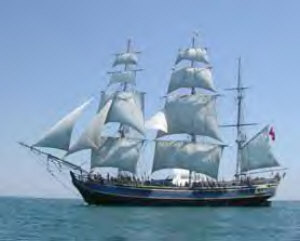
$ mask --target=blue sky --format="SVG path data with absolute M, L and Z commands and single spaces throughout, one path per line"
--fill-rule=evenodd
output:
M 44 166 L 39 164 L 34 157 L 17 145 L 16 141 L 22 140 L 31 143 L 38 139 L 45 130 L 69 111 L 105 87 L 107 82 L 106 71 L 111 70 L 112 54 L 124 49 L 127 37 L 131 37 L 137 49 L 142 51 L 140 62 L 145 71 L 139 74 L 138 88 L 147 92 L 146 114 L 148 117 L 162 106 L 162 98 L 165 93 L 171 68 L 174 62 L 178 48 L 189 45 L 192 32 L 196 30 L 201 32 L 200 44 L 208 47 L 214 71 L 215 82 L 220 92 L 227 94 L 219 99 L 220 119 L 223 124 L 234 120 L 234 103 L 231 95 L 221 90 L 236 84 L 236 68 L 238 55 L 243 57 L 243 82 L 252 87 L 247 94 L 246 119 L 264 124 L 271 123 L 275 127 L 277 139 L 273 150 L 282 164 L 290 169 L 279 190 L 278 199 L 300 199 L 300 189 L 296 187 L 300 180 L 298 173 L 300 168 L 298 155 L 300 134 L 298 105 L 300 101 L 299 88 L 300 27 L 300 1 L 255 0 L 251 1 L 229 0 L 225 1 L 173 1 L 169 0 L 135 1 L 124 0 L 98 1 L 54 0 L 48 1 L 20 0 L 2 1 L 0 3 L 0 104 L 1 116 L 0 158 L 0 195 L 37 196 L 50 197 L 73 196 L 72 192 L 65 189 L 48 175 Z M 233 149 L 230 145 L 224 156 L 221 175 L 226 177 L 231 175 L 234 159 Z M 233 130 L 224 130 L 224 136 L 230 143 L 234 134 Z M 258 129 L 250 128 L 249 133 L 253 133 Z

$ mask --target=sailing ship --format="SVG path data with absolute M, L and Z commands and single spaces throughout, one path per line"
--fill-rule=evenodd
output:
M 92 100 L 87 101 L 67 115 L 55 125 L 38 141 L 31 146 L 22 142 L 20 144 L 41 155 L 45 155 L 47 160 L 69 168 L 72 182 L 87 204 L 118 205 L 223 205 L 258 206 L 271 204 L 270 200 L 274 195 L 284 173 L 271 149 L 271 143 L 275 138 L 274 129 L 268 125 L 251 138 L 247 139 L 244 129 L 249 125 L 255 125 L 255 123 L 244 123 L 243 118 L 243 108 L 244 92 L 247 88 L 242 85 L 241 76 L 241 60 L 239 59 L 237 84 L 235 88 L 228 89 L 237 93 L 237 120 L 235 124 L 223 125 L 218 124 L 216 104 L 219 95 L 214 84 L 207 48 L 196 46 L 196 37 L 193 35 L 191 47 L 179 50 L 169 81 L 164 107 L 148 120 L 144 120 L 145 93 L 136 89 L 136 78 L 141 69 L 137 68 L 140 52 L 132 50 L 130 39 L 128 41 L 126 51 L 115 55 L 113 66 L 115 70 L 108 73 L 110 77 L 107 89 L 101 93 L 100 103 L 96 113 L 78 139 L 71 145 L 72 132 L 77 121 Z M 237 131 L 236 145 L 237 143 L 236 171 L 234 177 L 229 181 L 218 180 L 219 167 L 223 151 L 227 147 L 220 136 L 220 128 L 235 127 Z M 188 170 L 189 175 L 178 174 L 157 180 L 150 177 L 146 178 L 140 174 L 136 164 L 143 162 L 152 162 L 151 174 L 164 170 Z M 67 159 L 81 150 L 90 150 L 90 171 Z M 62 150 L 66 153 L 62 158 L 47 152 L 42 148 L 53 148 Z M 149 142 L 154 143 L 154 150 L 153 160 L 149 160 L 146 149 Z M 156 129 L 156 137 L 151 139 L 147 137 L 148 129 Z M 100 172 L 106 168 L 118 170 L 116 175 Z M 265 173 L 274 174 L 266 177 Z

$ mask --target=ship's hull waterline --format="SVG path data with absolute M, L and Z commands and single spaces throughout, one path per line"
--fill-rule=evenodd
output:
M 144 186 L 142 187 L 126 186 L 101 184 L 99 183 L 82 181 L 71 172 L 72 181 L 74 185 L 79 191 L 86 203 L 97 205 L 118 205 L 155 206 L 268 206 L 272 203 L 269 199 L 275 195 L 277 185 L 266 184 L 266 185 L 232 187 L 228 188 L 197 188 L 151 187 Z

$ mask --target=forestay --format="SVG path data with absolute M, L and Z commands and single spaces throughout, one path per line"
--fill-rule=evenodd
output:
M 139 159 L 140 154 L 140 150 L 142 146 L 143 141 L 138 139 L 118 138 L 109 137 L 105 139 L 104 144 L 96 150 L 92 150 L 91 163 L 91 168 L 100 167 L 113 167 L 118 168 L 123 171 L 128 171 L 135 174 L 136 165 Z
M 177 64 L 183 60 L 187 60 L 199 62 L 204 62 L 202 63 L 208 64 L 209 62 L 207 52 L 205 48 L 186 48 L 188 49 L 181 50 L 179 51 L 175 64 Z
M 271 150 L 270 140 L 269 133 L 269 126 L 264 127 L 261 131 L 242 147 L 241 154 L 242 158 L 241 159 L 241 172 L 244 172 L 256 169 L 272 167 L 276 167 L 280 165 L 279 164 L 273 154 Z
M 212 91 L 216 91 L 215 90 L 213 83 L 212 74 L 210 68 L 200 68 L 186 67 L 175 71 L 172 73 L 168 89 L 168 93 L 169 93 L 176 90 L 180 88 L 191 88 L 196 87 Z
M 82 113 L 85 108 L 91 103 L 92 99 L 90 99 L 74 110 L 62 119 L 56 124 L 47 132 L 43 138 L 41 138 L 36 144 L 32 145 L 38 147 L 43 147 L 54 148 L 63 150 L 68 151 L 71 139 L 71 137 L 74 126 L 75 123 Z
M 153 172 L 158 170 L 165 169 L 180 168 L 202 173 L 214 178 L 217 178 L 218 174 L 219 164 L 222 152 L 222 146 L 215 145 L 190 142 L 174 141 L 157 141 L 155 151 L 153 166 L 152 170 Z
M 115 67 L 115 66 L 124 64 L 125 65 L 137 65 L 138 61 L 138 58 L 136 53 L 120 53 L 122 54 L 117 54 L 115 60 L 113 64 L 113 67 Z
M 215 104 L 216 96 L 200 94 L 201 93 L 197 93 L 193 95 L 178 96 L 174 98 L 169 98 L 165 105 L 164 111 L 167 122 L 167 133 L 160 133 L 160 136 L 164 135 L 173 134 L 180 134 L 201 135 L 210 137 L 221 141 L 216 114 Z

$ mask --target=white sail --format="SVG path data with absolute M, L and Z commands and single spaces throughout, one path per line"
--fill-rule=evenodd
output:
M 204 62 L 202 63 L 208 64 L 209 62 L 207 52 L 205 48 L 186 48 L 188 49 L 181 50 L 179 51 L 175 64 L 177 64 L 183 60 L 187 60 L 199 62 Z
M 159 133 L 160 136 L 164 135 L 173 134 L 190 134 L 207 136 L 221 141 L 216 114 L 215 104 L 216 96 L 206 95 L 198 93 L 192 95 L 187 95 L 176 97 L 172 99 L 167 100 L 165 105 L 164 112 L 167 122 L 167 133 Z
M 104 126 L 107 118 L 108 113 L 111 107 L 112 102 L 111 98 L 109 101 L 107 101 L 103 108 L 96 114 L 80 137 L 74 145 L 72 145 L 68 151 L 67 155 L 68 155 L 75 152 L 86 149 L 98 149 L 101 144 L 102 144 L 100 138 L 101 130 Z
M 166 117 L 164 112 L 163 111 L 159 111 L 152 117 L 148 120 L 146 121 L 145 126 L 148 129 L 153 129 L 162 131 L 166 133 L 168 132 L 168 127 Z
M 210 68 L 198 68 L 186 67 L 175 71 L 172 73 L 168 89 L 168 93 L 169 93 L 180 88 L 189 88 L 196 87 L 212 91 L 216 91 L 215 90 L 213 83 L 212 74 Z
M 133 95 L 135 102 L 140 110 L 141 110 L 144 116 L 145 104 L 145 93 L 143 92 L 133 91 L 135 92 L 130 92 L 134 94 Z
M 108 101 L 108 100 L 113 99 L 114 95 L 116 94 L 115 92 L 111 93 L 107 93 L 103 91 L 102 90 L 100 100 L 98 108 L 97 113 L 101 110 Z
M 140 110 L 144 113 L 144 102 L 145 94 L 144 92 L 132 91 L 127 91 L 122 93 L 128 93 L 125 95 L 132 95 L 136 104 Z M 117 92 L 111 93 L 102 92 L 101 97 L 101 98 L 97 113 L 98 112 L 103 108 L 103 107 L 107 101 L 114 98 L 114 96 L 121 92 Z
M 114 60 L 113 67 L 114 67 L 118 65 L 123 65 L 121 64 L 128 65 L 137 65 L 138 61 L 138 58 L 136 53 L 124 53 L 116 55 L 115 62 Z
M 117 122 L 128 125 L 133 128 L 140 132 L 142 134 L 144 134 L 144 121 L 143 114 L 136 101 L 133 95 L 129 93 L 124 92 L 120 92 L 114 97 L 112 106 L 108 114 L 107 122 Z
M 135 72 L 133 71 L 125 71 L 123 72 L 117 72 L 111 73 L 110 79 L 109 81 L 109 85 L 115 84 L 118 83 L 124 84 L 122 83 L 127 83 L 135 85 Z
M 145 93 L 143 92 L 139 92 L 136 91 L 132 92 L 135 102 L 138 107 L 138 109 L 142 111 L 143 116 L 144 118 L 144 109 Z M 124 125 L 123 128 L 124 134 L 128 137 L 138 138 L 140 134 L 139 134 L 140 132 L 136 130 L 137 129 L 131 127 L 127 125 Z
M 174 141 L 157 141 L 156 145 L 154 158 L 152 172 L 163 169 L 169 169 L 178 168 L 185 169 L 205 174 L 216 179 L 218 175 L 219 164 L 223 148 L 221 146 L 215 145 L 206 144 L 190 142 Z
M 84 103 L 80 106 L 75 109 L 56 124 L 44 135 L 44 137 L 39 140 L 34 146 L 40 147 L 44 147 L 60 149 L 68 151 L 70 143 L 72 133 L 74 125 L 76 121 L 80 116 L 84 109 L 89 105 L 92 100 L 93 99 L 91 99 Z
M 112 167 L 119 168 L 119 170 L 128 171 L 135 174 L 136 165 L 139 159 L 140 154 L 140 150 L 142 146 L 143 141 L 135 139 L 121 138 L 115 138 L 109 137 L 105 139 L 105 143 L 96 150 L 92 150 L 91 163 L 91 168 L 98 167 Z
M 103 93 L 101 99 L 99 108 L 100 110 L 103 106 L 109 99 L 113 100 L 106 122 L 116 122 L 127 125 L 137 130 L 139 133 L 144 134 L 145 130 L 144 125 L 144 117 L 143 113 L 144 105 L 144 94 L 137 92 L 118 92 L 110 94 Z
M 273 154 L 271 150 L 269 131 L 269 126 L 267 126 L 264 128 L 248 142 L 244 145 L 241 151 L 241 172 L 244 172 L 256 169 L 272 167 L 280 166 Z

